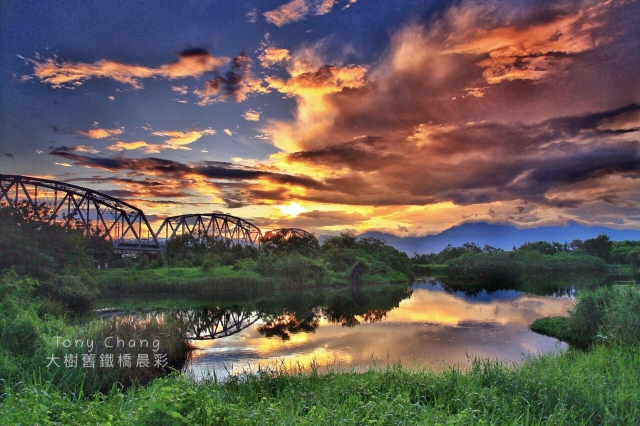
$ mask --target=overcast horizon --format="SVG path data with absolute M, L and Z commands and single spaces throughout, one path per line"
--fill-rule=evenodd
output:
M 193 0 L 180 4 L 160 1 L 132 2 L 122 0 L 103 2 L 66 1 L 2 2 L 0 60 L 0 172 L 59 180 L 104 192 L 141 208 L 157 225 L 164 217 L 188 213 L 223 212 L 249 220 L 261 228 L 298 227 L 320 235 L 349 230 L 359 233 L 376 230 L 402 236 L 432 235 L 469 220 L 509 224 L 523 228 L 575 223 L 621 229 L 640 229 L 640 44 L 640 1 L 411 1 L 337 0 L 249 1 Z

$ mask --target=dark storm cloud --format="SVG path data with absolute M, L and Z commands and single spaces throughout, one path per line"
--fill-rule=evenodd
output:
M 332 165 L 351 170 L 340 176 L 326 179 L 320 191 L 309 191 L 303 199 L 324 202 L 329 198 L 348 204 L 400 205 L 421 204 L 449 201 L 462 205 L 505 201 L 522 200 L 552 207 L 576 207 L 585 202 L 597 200 L 611 202 L 621 198 L 614 192 L 605 196 L 587 191 L 578 196 L 547 195 L 555 190 L 613 177 L 636 176 L 640 171 L 640 143 L 636 140 L 620 139 L 620 135 L 634 131 L 634 122 L 626 119 L 630 114 L 640 111 L 640 105 L 631 104 L 614 110 L 552 119 L 536 124 L 472 123 L 462 126 L 420 128 L 412 135 L 405 138 L 365 138 L 317 150 L 298 152 L 290 155 L 288 160 L 315 165 Z
M 251 59 L 244 50 L 231 61 L 231 69 L 222 75 L 218 75 L 205 83 L 205 87 L 201 90 L 197 90 L 193 92 L 201 98 L 200 105 L 204 105 L 215 102 L 219 100 L 223 101 L 230 100 L 237 103 L 246 100 L 248 94 L 253 91 L 260 92 L 266 92 L 267 90 L 261 87 L 261 81 L 253 76 L 251 69 Z
M 230 181 L 248 183 L 263 178 L 275 183 L 286 185 L 292 185 L 318 189 L 322 187 L 321 183 L 309 177 L 291 175 L 266 171 L 230 163 L 207 161 L 191 164 L 186 164 L 170 160 L 150 157 L 151 158 L 102 157 L 78 154 L 74 147 L 60 147 L 51 150 L 49 154 L 67 159 L 76 165 L 108 170 L 113 172 L 124 171 L 134 175 L 141 175 L 150 174 L 164 181 L 160 185 L 154 178 L 147 182 L 143 181 L 122 180 L 122 184 L 131 185 L 139 185 L 151 193 L 172 197 L 171 193 L 164 190 L 167 186 L 172 186 L 168 179 L 174 179 L 188 181 L 190 177 L 197 177 L 213 181 L 213 185 L 222 189 L 229 207 L 245 205 L 247 201 L 245 196 L 237 197 L 240 189 L 224 186 Z M 177 192 L 176 196 L 184 196 L 184 192 L 180 192 L 177 188 L 172 188 Z
M 338 145 L 334 145 L 321 149 L 293 153 L 289 155 L 289 160 L 294 161 L 307 162 L 330 166 L 334 165 L 345 165 L 354 170 L 367 171 L 378 170 L 402 160 L 402 155 L 391 152 L 392 148 L 382 138 L 368 136 L 370 137 L 361 138 Z

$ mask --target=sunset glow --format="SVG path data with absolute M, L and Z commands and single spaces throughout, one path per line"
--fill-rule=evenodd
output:
M 564 0 L 559 2 L 439 1 L 408 2 L 299 0 L 262 3 L 200 0 L 186 3 L 138 2 L 121 7 L 111 3 L 9 2 L 3 6 L 0 93 L 0 168 L 3 174 L 42 175 L 107 193 L 142 208 L 153 223 L 176 214 L 222 212 L 249 220 L 265 230 L 286 226 L 305 229 L 316 234 L 379 231 L 407 237 L 433 234 L 467 221 L 504 223 L 526 228 L 574 223 L 622 229 L 640 229 L 640 47 L 637 37 L 640 0 Z

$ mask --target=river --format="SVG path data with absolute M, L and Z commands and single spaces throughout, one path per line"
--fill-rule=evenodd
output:
M 360 371 L 375 366 L 381 367 L 398 362 L 407 367 L 427 367 L 440 370 L 456 364 L 465 369 L 474 357 L 513 363 L 538 354 L 560 352 L 568 347 L 555 339 L 532 333 L 527 326 L 539 317 L 563 314 L 575 301 L 571 291 L 549 296 L 537 296 L 513 290 L 480 291 L 475 293 L 447 290 L 436 280 L 416 284 L 398 302 L 386 307 L 353 314 L 336 306 L 307 308 L 303 316 L 291 307 L 271 316 L 256 312 L 244 312 L 244 323 L 227 336 L 208 340 L 193 340 L 197 348 L 185 372 L 197 380 L 206 377 L 226 378 L 230 374 L 280 368 L 307 370 L 314 367 L 321 371 L 331 368 L 352 368 Z

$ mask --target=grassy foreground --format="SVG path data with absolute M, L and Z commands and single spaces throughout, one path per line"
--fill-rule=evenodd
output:
M 77 424 L 198 425 L 290 425 L 294 424 L 395 425 L 423 424 L 469 425 L 495 424 L 508 425 L 546 424 L 551 425 L 583 424 L 630 425 L 640 423 L 640 348 L 598 346 L 589 352 L 571 351 L 558 355 L 533 358 L 514 369 L 489 361 L 473 361 L 471 370 L 465 373 L 455 367 L 443 372 L 413 371 L 394 366 L 362 373 L 330 372 L 326 374 L 278 371 L 254 376 L 240 376 L 223 383 L 207 382 L 195 383 L 180 375 L 156 380 L 150 386 L 133 388 L 124 393 L 114 388 L 109 394 L 86 398 L 80 398 L 51 389 L 35 377 L 30 382 L 3 386 L 0 406 L 5 424 L 73 425 Z
M 570 350 L 562 354 L 534 357 L 514 367 L 487 360 L 472 360 L 468 366 L 454 366 L 444 371 L 416 370 L 393 365 L 363 373 L 335 371 L 320 374 L 318 368 L 289 371 L 275 369 L 252 375 L 233 376 L 224 382 L 209 381 L 195 382 L 178 373 L 150 381 L 141 376 L 127 377 L 86 375 L 82 381 L 82 369 L 45 369 L 42 365 L 49 350 L 43 337 L 65 332 L 64 323 L 20 317 L 18 308 L 23 308 L 28 299 L 17 295 L 26 291 L 26 283 L 5 279 L 3 309 L 15 311 L 6 317 L 2 332 L 4 347 L 12 349 L 12 355 L 0 353 L 0 411 L 2 424 L 75 425 L 287 425 L 295 424 L 390 425 L 430 424 L 453 425 L 640 425 L 640 293 L 634 288 L 620 290 L 604 288 L 581 294 L 579 302 L 569 315 L 568 331 L 589 337 L 591 343 L 588 351 Z M 11 346 L 28 324 L 32 324 L 35 338 L 41 340 L 42 348 Z M 154 334 L 160 331 L 152 324 L 139 331 L 131 329 L 125 333 L 133 337 L 142 332 Z M 125 389 L 119 384 L 128 381 L 132 384 Z M 159 340 L 178 335 L 172 332 Z M 64 371 L 61 377 L 53 373 Z

